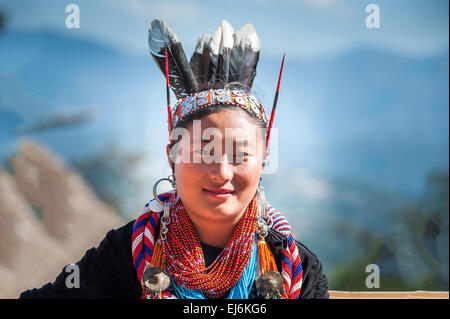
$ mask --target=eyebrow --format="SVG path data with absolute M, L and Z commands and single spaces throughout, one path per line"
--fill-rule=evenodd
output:
M 249 146 L 254 144 L 254 141 L 250 139 L 246 139 L 244 140 L 233 140 L 233 144 L 234 144 L 237 146 Z M 210 139 L 208 138 L 202 138 L 199 140 L 194 140 L 191 142 L 196 143 L 200 142 L 203 143 L 208 143 L 214 140 L 214 137 Z

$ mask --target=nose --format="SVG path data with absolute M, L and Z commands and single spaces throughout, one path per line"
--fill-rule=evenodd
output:
M 211 179 L 215 181 L 215 182 L 219 184 L 223 184 L 228 181 L 232 179 L 234 174 L 233 170 L 234 168 L 232 163 L 230 163 L 226 160 L 222 160 L 221 162 L 217 163 L 211 163 L 210 174 Z

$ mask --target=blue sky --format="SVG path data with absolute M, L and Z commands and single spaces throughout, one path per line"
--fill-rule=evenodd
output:
M 87 0 L 68 1 L 52 0 L 35 1 L 31 0 L 6 1 L 0 0 L 0 6 L 8 13 L 8 29 L 27 31 L 48 29 L 63 33 L 67 36 L 88 38 L 134 55 L 146 55 L 148 51 L 146 40 L 148 26 L 153 18 L 163 18 L 178 35 L 188 53 L 192 52 L 198 35 L 205 32 L 212 33 L 219 24 L 222 19 L 227 19 L 236 28 L 249 22 L 253 23 L 258 31 L 262 44 L 262 52 L 267 55 L 280 56 L 284 50 L 292 57 L 305 58 L 331 56 L 358 48 L 373 48 L 411 56 L 424 56 L 435 55 L 448 49 L 449 21 L 448 16 L 449 2 L 445 0 L 384 0 L 274 0 L 186 1 L 100 0 L 93 1 Z M 67 29 L 64 24 L 66 16 L 65 7 L 71 3 L 77 4 L 80 9 L 80 29 Z M 380 29 L 367 29 L 365 25 L 366 14 L 365 7 L 372 2 L 380 7 Z

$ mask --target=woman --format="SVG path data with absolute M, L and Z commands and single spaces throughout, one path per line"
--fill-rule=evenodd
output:
M 252 25 L 246 25 L 235 33 L 225 20 L 213 36 L 203 35 L 199 40 L 192 58 L 188 63 L 182 47 L 175 35 L 163 21 L 154 20 L 149 31 L 149 42 L 151 54 L 166 77 L 167 83 L 169 142 L 167 154 L 173 174 L 158 181 L 154 187 L 155 198 L 148 203 L 138 218 L 119 229 L 110 231 L 97 249 L 90 249 L 77 264 L 80 271 L 80 288 L 68 288 L 66 284 L 68 274 L 63 271 L 53 283 L 22 293 L 20 298 L 212 298 L 248 299 L 253 298 L 328 298 L 327 280 L 317 257 L 303 245 L 294 239 L 289 223 L 278 211 L 266 203 L 261 181 L 261 175 L 266 159 L 276 100 L 269 120 L 260 102 L 249 92 L 255 75 L 259 54 L 259 40 Z M 158 184 L 164 181 L 170 182 L 174 188 L 169 192 L 157 195 Z M 170 104 L 169 86 L 179 99 L 172 111 Z

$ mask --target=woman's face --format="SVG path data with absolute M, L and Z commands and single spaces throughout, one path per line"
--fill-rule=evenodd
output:
M 175 176 L 178 193 L 191 219 L 198 218 L 215 222 L 236 220 L 240 218 L 255 194 L 259 183 L 263 163 L 264 145 L 261 130 L 245 111 L 232 109 L 219 111 L 205 116 L 187 125 L 186 130 L 178 143 L 177 153 L 178 161 L 175 165 Z

